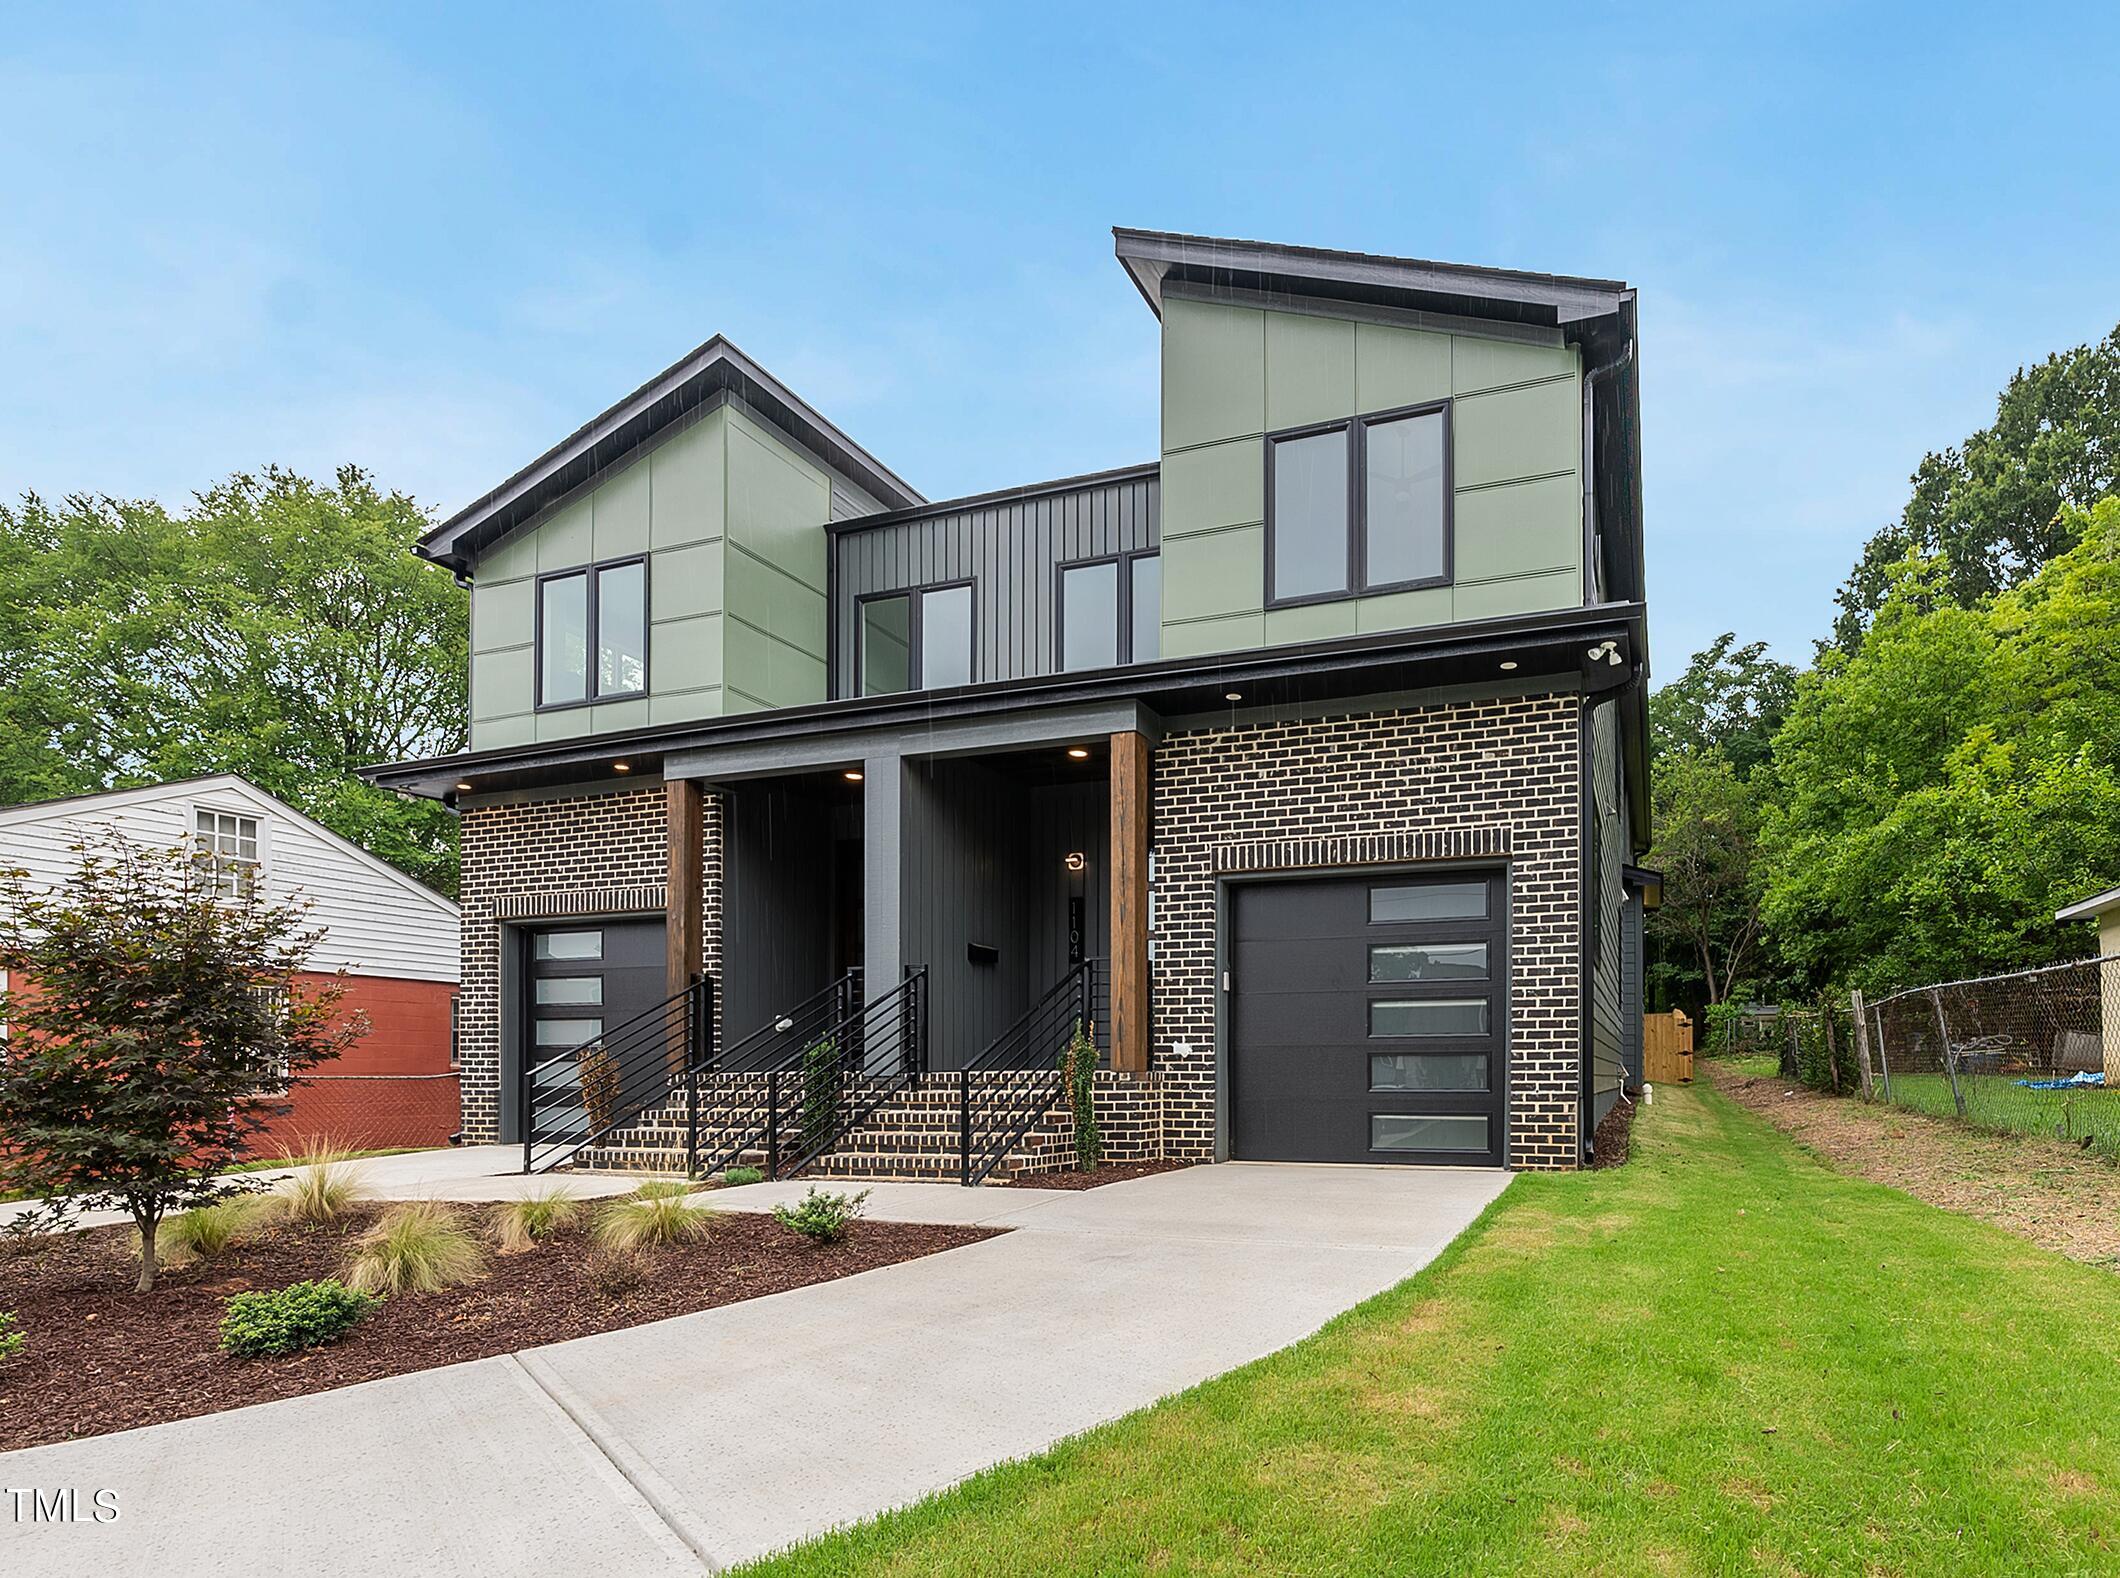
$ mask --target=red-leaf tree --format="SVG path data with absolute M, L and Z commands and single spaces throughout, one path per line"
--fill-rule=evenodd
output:
M 76 849 L 76 869 L 58 887 L 40 887 L 19 871 L 0 878 L 0 965 L 10 973 L 0 1009 L 9 1037 L 0 1053 L 0 1188 L 41 1198 L 54 1226 L 88 1209 L 123 1209 L 142 1238 L 138 1291 L 151 1291 L 157 1275 L 157 1232 L 164 1217 L 242 1189 L 222 1176 L 247 1156 L 251 1139 L 287 1110 L 280 1098 L 293 1081 L 367 1032 L 364 1018 L 339 1014 L 343 983 L 297 983 L 320 934 L 306 924 L 307 903 L 269 900 L 247 883 L 237 893 L 190 849 L 148 850 L 113 835 Z

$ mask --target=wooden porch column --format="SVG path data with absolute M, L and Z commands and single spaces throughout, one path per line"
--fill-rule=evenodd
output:
M 1109 853 L 1111 961 L 1110 967 L 1111 1065 L 1114 1070 L 1145 1074 L 1149 1066 L 1150 1028 L 1149 1001 L 1149 887 L 1151 742 L 1139 732 L 1123 732 L 1110 735 L 1110 849 Z
M 695 974 L 703 968 L 703 851 L 704 789 L 699 779 L 677 779 L 666 781 L 667 847 L 666 896 L 666 995 L 675 996 L 686 989 Z

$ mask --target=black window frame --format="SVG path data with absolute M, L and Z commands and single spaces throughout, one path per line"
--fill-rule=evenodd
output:
M 976 577 L 966 577 L 857 594 L 854 602 L 852 695 L 911 694 L 928 688 L 925 681 L 925 597 L 930 593 L 963 588 L 970 592 L 970 618 L 968 626 L 968 684 L 979 683 L 979 639 L 980 613 Z M 868 603 L 895 598 L 908 598 L 908 687 L 903 691 L 869 693 L 864 686 L 865 607 Z
M 1140 661 L 1133 653 L 1133 567 L 1138 560 L 1149 558 L 1161 559 L 1159 546 L 1129 550 L 1060 562 L 1055 566 L 1053 654 L 1055 674 L 1098 671 L 1093 669 L 1071 670 L 1067 667 L 1065 649 L 1065 589 L 1067 572 L 1110 564 L 1117 566 L 1116 609 L 1117 626 L 1115 645 L 1118 655 L 1116 666 L 1125 667 Z
M 1453 399 L 1447 398 L 1271 431 L 1264 435 L 1264 606 L 1268 609 L 1308 606 L 1362 597 L 1453 585 L 1455 572 L 1454 454 Z M 1368 431 L 1373 426 L 1425 415 L 1441 416 L 1443 457 L 1442 570 L 1438 575 L 1373 583 L 1368 578 L 1367 526 L 1368 510 L 1366 462 Z M 1347 433 L 1347 580 L 1344 588 L 1282 597 L 1275 592 L 1275 449 L 1280 442 L 1337 432 Z
M 644 552 L 587 563 L 537 575 L 533 587 L 533 620 L 534 712 L 545 713 L 646 698 L 651 694 L 652 620 L 651 556 Z M 599 684 L 601 599 L 600 577 L 603 572 L 636 564 L 642 567 L 641 625 L 643 637 L 641 685 L 633 689 L 605 692 Z M 543 655 L 545 649 L 544 590 L 547 583 L 577 576 L 586 578 L 585 694 L 581 698 L 556 701 L 545 700 Z

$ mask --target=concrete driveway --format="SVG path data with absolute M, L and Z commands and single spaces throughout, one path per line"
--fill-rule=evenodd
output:
M 32 1522 L 27 1498 L 0 1493 L 0 1573 L 231 1577 L 264 1572 L 488 1577 L 587 1569 L 642 1577 L 713 1570 L 904 1503 L 1283 1347 L 1427 1263 L 1506 1187 L 1500 1172 L 1222 1164 L 1078 1192 L 880 1184 L 870 1204 L 879 1219 L 989 1222 L 1014 1231 L 977 1245 L 768 1298 L 526 1352 L 96 1439 L 0 1455 L 0 1488 L 74 1491 L 79 1522 Z M 762 1210 L 802 1188 L 778 1183 L 722 1192 L 717 1205 Z M 92 1522 L 93 1493 L 116 1490 L 119 1517 Z

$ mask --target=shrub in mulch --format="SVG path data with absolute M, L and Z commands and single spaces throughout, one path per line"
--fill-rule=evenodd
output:
M 1177 1160 L 1154 1159 L 1141 1161 L 1103 1163 L 1092 1169 L 1069 1168 L 1043 1172 L 1014 1174 L 1009 1181 L 1015 1186 L 1041 1189 L 1084 1190 L 1104 1185 L 1181 1169 L 1193 1164 Z
M 864 1221 L 842 1242 L 823 1246 L 799 1239 L 762 1213 L 719 1212 L 704 1239 L 621 1254 L 595 1245 L 586 1219 L 555 1230 L 527 1251 L 493 1257 L 475 1282 L 389 1297 L 332 1343 L 274 1357 L 237 1360 L 221 1352 L 221 1326 L 232 1297 L 340 1277 L 359 1241 L 390 1208 L 364 1202 L 333 1223 L 277 1220 L 250 1237 L 165 1274 L 155 1292 L 136 1294 L 128 1226 L 71 1233 L 0 1258 L 0 1310 L 18 1315 L 22 1349 L 0 1366 L 0 1451 L 154 1424 L 619 1329 L 837 1278 L 995 1236 L 993 1229 Z M 465 1217 L 491 1232 L 490 1209 L 465 1206 Z
M 1639 1105 L 1639 1091 L 1628 1092 L 1628 1099 L 1618 1100 L 1599 1123 L 1593 1135 L 1592 1170 L 1603 1170 L 1623 1165 L 1629 1157 L 1631 1130 Z

